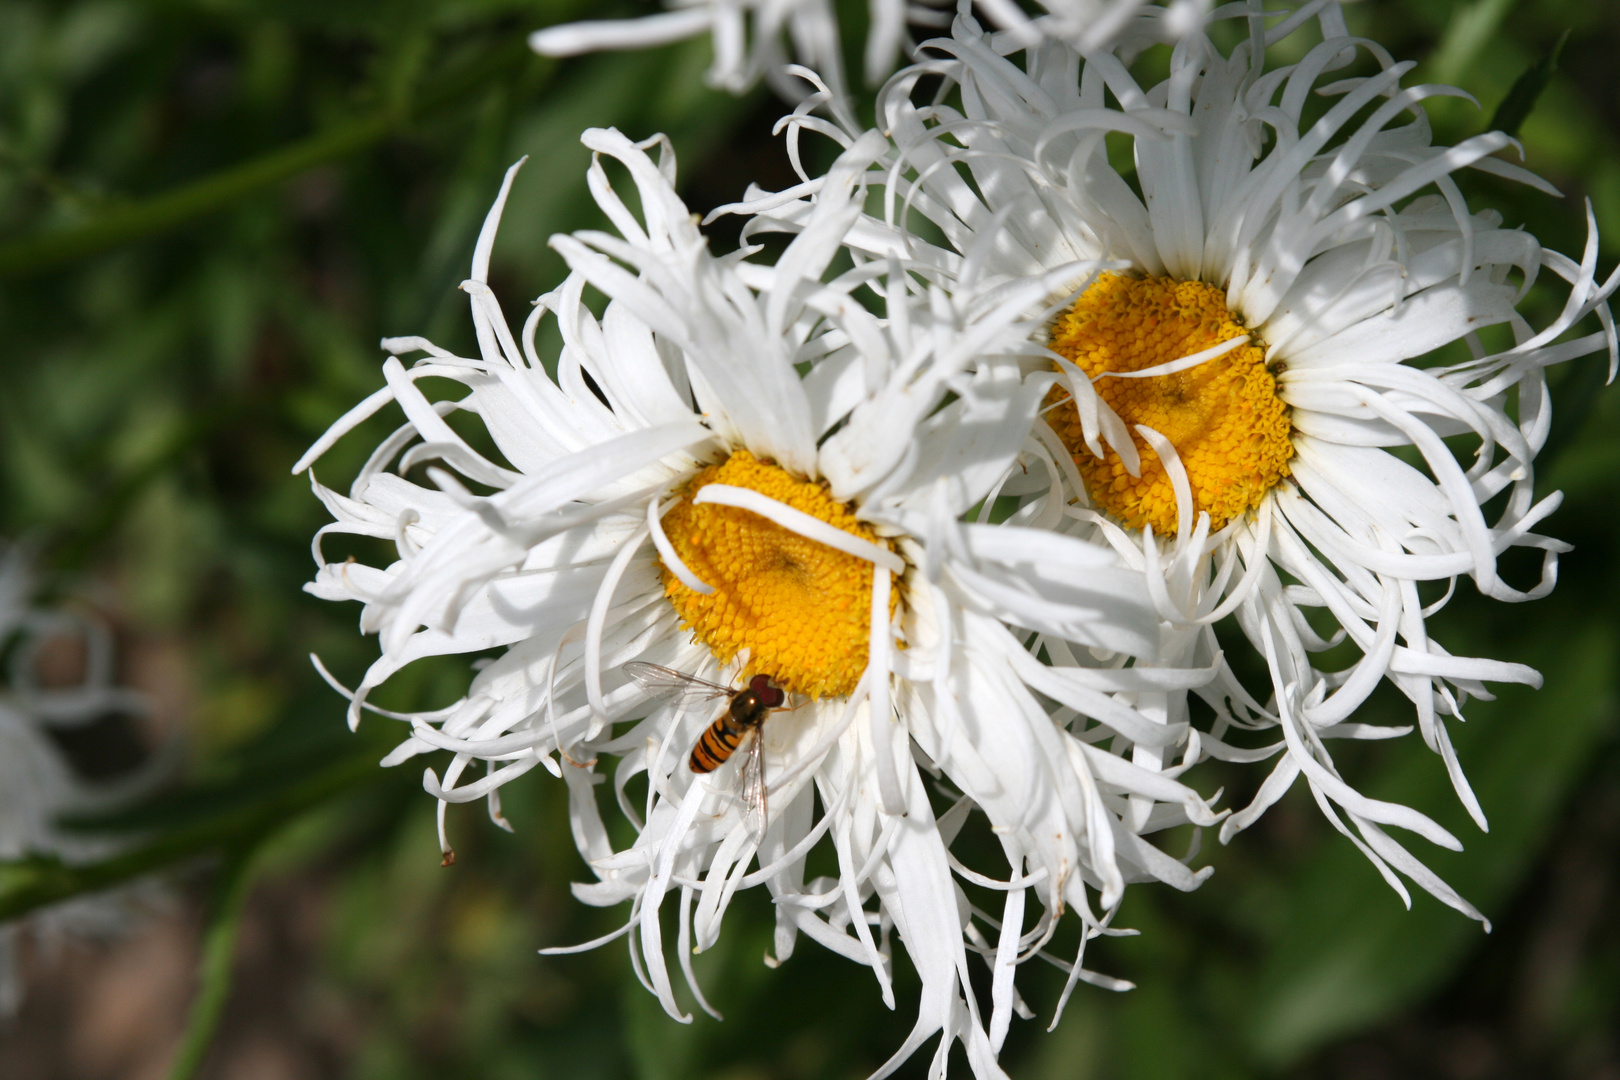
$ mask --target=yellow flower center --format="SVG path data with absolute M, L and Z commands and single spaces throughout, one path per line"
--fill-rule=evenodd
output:
M 1204 364 L 1170 374 L 1137 378 L 1095 377 L 1104 372 L 1132 372 L 1174 361 L 1248 333 L 1226 307 L 1222 291 L 1204 282 L 1134 277 L 1105 272 L 1051 328 L 1050 347 L 1092 377 L 1094 390 L 1125 421 L 1141 457 L 1140 476 L 1131 476 L 1116 453 L 1105 445 L 1102 459 L 1091 454 L 1084 443 L 1077 408 L 1069 400 L 1048 412 L 1048 421 L 1072 455 L 1093 501 L 1132 528 L 1151 527 L 1156 534 L 1173 534 L 1178 526 L 1175 493 L 1164 465 L 1135 428 L 1142 424 L 1164 435 L 1175 448 L 1189 480 L 1195 512 L 1208 511 L 1213 531 L 1258 506 L 1266 493 L 1289 473 L 1291 421 L 1256 338 Z M 1067 399 L 1067 390 L 1055 388 L 1054 399 Z
M 851 694 L 867 664 L 873 564 L 810 539 L 745 509 L 713 503 L 692 504 L 689 497 L 710 483 L 752 489 L 864 540 L 890 547 L 818 483 L 797 479 L 780 467 L 738 449 L 723 464 L 703 469 L 685 487 L 683 499 L 662 518 L 662 527 L 680 560 L 715 592 L 705 595 L 689 588 L 665 567 L 661 573 L 665 592 L 686 627 L 725 664 L 747 647 L 750 656 L 740 678 L 766 673 L 781 687 L 816 698 Z M 898 589 L 891 594 L 891 616 L 898 601 Z

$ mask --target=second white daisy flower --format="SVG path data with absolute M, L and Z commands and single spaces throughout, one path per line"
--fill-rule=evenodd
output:
M 1451 848 L 1453 835 L 1414 810 L 1365 798 L 1338 775 L 1325 740 L 1403 734 L 1354 722 L 1355 711 L 1386 678 L 1413 701 L 1423 740 L 1440 755 L 1466 808 L 1484 826 L 1444 724 L 1492 681 L 1539 682 L 1523 665 L 1452 655 L 1426 632 L 1426 620 L 1451 594 L 1422 587 L 1468 575 L 1487 597 L 1524 601 L 1552 589 L 1560 544 L 1535 532 L 1559 498 L 1535 499 L 1532 463 L 1549 430 L 1546 367 L 1616 346 L 1606 301 L 1616 282 L 1596 279 L 1596 232 L 1579 262 L 1547 249 L 1491 212 L 1469 212 L 1451 175 L 1468 166 L 1545 188 L 1535 176 L 1492 155 L 1513 142 L 1496 132 L 1450 147 L 1432 145 L 1422 100 L 1453 88 L 1400 86 L 1407 70 L 1372 43 L 1347 36 L 1336 3 L 1311 3 L 1274 25 L 1251 5 L 1248 39 L 1226 56 L 1199 32 L 1174 47 L 1166 80 L 1143 87 L 1115 54 L 1082 55 L 1055 43 L 1026 50 L 1023 65 L 1001 54 L 1010 44 L 962 16 L 931 58 L 896 75 L 879 99 L 889 148 L 871 177 L 888 188 L 884 212 L 851 229 L 851 242 L 874 260 L 893 259 L 947 291 L 1015 288 L 1071 263 L 1109 266 L 1047 296 L 1041 339 L 1064 383 L 1049 403 L 1041 439 L 1075 500 L 1064 529 L 1111 543 L 1150 576 L 1173 664 L 1214 653 L 1213 623 L 1233 614 L 1272 672 L 1272 703 L 1254 701 L 1230 678 L 1203 752 L 1242 761 L 1281 755 L 1252 805 L 1226 822 L 1223 837 L 1249 824 L 1302 776 L 1332 821 L 1359 845 L 1404 897 L 1396 868 L 1462 911 L 1478 914 L 1383 830 L 1394 824 Z M 818 178 L 784 194 L 755 192 L 743 208 L 758 215 L 747 232 L 801 228 L 820 196 Z M 1568 284 L 1564 310 L 1538 328 L 1517 311 L 1539 274 Z M 1265 71 L 1264 50 L 1316 17 L 1325 39 L 1293 64 Z M 1541 580 L 1519 589 L 1498 575 L 1497 556 L 1515 546 L 1543 552 Z M 1104 138 L 1115 131 L 1135 138 L 1135 186 L 1109 164 Z M 1311 657 L 1345 639 L 1362 653 L 1344 670 L 1318 671 Z M 1284 738 L 1264 748 L 1227 742 L 1236 728 L 1276 729 Z M 1321 85 L 1360 54 L 1376 72 Z M 1442 366 L 1430 354 L 1456 341 L 1473 357 Z M 1337 99 L 1314 124 L 1301 117 L 1316 92 Z M 1470 439 L 1473 460 L 1458 459 L 1447 439 Z M 1594 314 L 1602 328 L 1579 338 L 1568 332 Z M 866 136 L 818 126 L 849 144 Z

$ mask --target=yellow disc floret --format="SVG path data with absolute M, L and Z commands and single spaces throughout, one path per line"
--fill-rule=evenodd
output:
M 661 572 L 665 592 L 686 627 L 724 664 L 746 647 L 750 656 L 739 678 L 764 673 L 784 688 L 816 698 L 851 694 L 867 664 L 873 563 L 811 540 L 745 509 L 712 503 L 693 504 L 689 498 L 710 483 L 751 489 L 870 542 L 889 546 L 817 483 L 798 479 L 780 467 L 738 449 L 724 463 L 704 469 L 685 486 L 682 500 L 662 518 L 662 527 L 680 560 L 715 592 L 705 595 L 688 587 L 666 568 Z M 891 612 L 899 594 L 891 593 Z
M 1132 477 L 1111 447 L 1098 459 L 1085 446 L 1076 407 L 1069 401 L 1048 412 L 1049 422 L 1072 454 L 1094 502 L 1131 527 L 1150 527 L 1158 534 L 1173 534 L 1178 526 L 1175 495 L 1166 468 L 1135 427 L 1142 424 L 1164 435 L 1176 450 L 1190 482 L 1195 512 L 1208 511 L 1213 530 L 1259 505 L 1265 494 L 1289 473 L 1291 422 L 1259 343 L 1255 338 L 1204 364 L 1170 374 L 1136 378 L 1096 377 L 1106 372 L 1133 372 L 1171 362 L 1248 333 L 1227 309 L 1222 291 L 1209 284 L 1166 278 L 1136 278 L 1111 272 L 1102 274 L 1053 325 L 1049 346 L 1092 378 L 1095 391 L 1127 424 L 1141 457 L 1140 475 Z M 1067 391 L 1060 386 L 1053 395 L 1066 399 Z

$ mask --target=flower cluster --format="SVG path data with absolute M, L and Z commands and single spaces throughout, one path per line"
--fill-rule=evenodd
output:
M 663 45 L 709 33 L 714 56 L 707 77 L 710 84 L 736 94 L 745 91 L 762 77 L 783 97 L 796 101 L 808 95 L 807 73 L 841 91 L 845 87 L 842 37 L 833 0 L 672 0 L 667 11 L 631 19 L 581 21 L 538 30 L 529 36 L 530 47 L 544 56 L 570 56 L 606 50 L 633 50 Z M 1064 43 L 1084 55 L 1115 45 L 1133 49 L 1154 41 L 1177 40 L 1196 26 L 1208 0 L 1172 0 L 1163 6 L 1143 0 L 1039 0 L 1043 11 L 1033 17 L 1011 0 L 963 0 L 1022 47 L 1048 40 Z M 950 25 L 949 4 L 940 0 L 869 0 L 869 24 L 862 53 L 866 80 L 876 86 L 893 72 L 902 51 L 914 48 L 911 27 L 939 29 Z
M 500 786 L 540 766 L 568 785 L 573 835 L 595 879 L 574 889 L 586 904 L 630 904 L 624 936 L 641 979 L 680 1020 L 660 911 L 675 903 L 680 974 L 706 1010 L 689 956 L 713 944 L 737 892 L 764 885 L 775 906 L 775 963 L 804 935 L 872 969 L 889 1005 L 895 933 L 923 980 L 917 1025 L 880 1076 L 938 1035 L 934 1074 L 960 1039 L 977 1076 L 992 1076 L 1013 1013 L 1029 1016 L 1013 977 L 1074 913 L 1080 953 L 1054 960 L 1076 982 L 1125 986 L 1084 966 L 1085 943 L 1108 932 L 1128 882 L 1196 888 L 1210 872 L 1158 842 L 1169 828 L 1219 826 L 1223 842 L 1255 821 L 1298 780 L 1404 898 L 1404 877 L 1475 918 L 1484 918 L 1391 835 L 1391 826 L 1451 848 L 1459 841 L 1420 812 L 1360 794 L 1334 768 L 1332 739 L 1390 739 L 1412 731 L 1358 722 L 1359 707 L 1386 680 L 1411 701 L 1417 730 L 1484 827 L 1445 725 L 1493 682 L 1537 682 L 1523 666 L 1449 653 L 1424 627 L 1465 575 L 1485 597 L 1520 602 L 1551 590 L 1561 544 L 1534 531 L 1558 501 L 1534 496 L 1534 461 L 1549 432 L 1548 366 L 1617 348 L 1593 237 L 1578 262 L 1465 203 L 1453 175 L 1467 167 L 1546 187 L 1496 154 L 1513 143 L 1499 133 L 1436 147 L 1420 102 L 1450 88 L 1400 84 L 1410 66 L 1346 32 L 1337 4 L 1319 0 L 1286 17 L 1221 8 L 1248 33 L 1227 53 L 1196 18 L 1166 35 L 1171 9 L 1109 11 L 1174 43 L 1164 81 L 1140 85 L 1104 16 L 1082 24 L 1053 15 L 987 31 L 966 7 L 878 96 L 879 128 L 861 127 L 840 97 L 830 7 L 762 4 L 752 24 L 761 51 L 784 25 L 827 78 L 786 123 L 841 144 L 830 170 L 717 211 L 745 215 L 744 240 L 787 233 L 780 255 L 715 254 L 679 196 L 668 143 L 592 129 L 590 186 L 613 229 L 552 237 L 571 272 L 515 329 L 488 284 L 489 259 L 515 165 L 481 231 L 466 283 L 479 355 L 462 358 L 418 337 L 386 339 L 385 386 L 335 424 L 296 467 L 303 471 L 364 420 L 394 404 L 406 417 L 344 493 L 311 481 L 335 520 L 317 538 L 317 597 L 358 600 L 383 653 L 349 695 L 356 724 L 373 689 L 419 657 L 498 650 L 461 699 L 433 712 L 389 713 L 409 730 L 386 764 L 447 750 L 448 764 L 423 776 L 442 813 L 446 803 L 484 799 L 501 826 Z M 743 5 L 690 5 L 614 37 L 574 27 L 571 48 L 716 30 L 718 79 L 744 81 L 776 60 L 742 57 Z M 1211 758 L 1269 769 L 1248 806 L 1225 811 L 1188 781 Z M 1000 878 L 965 866 L 952 849 L 978 814 L 1008 863 Z M 388 566 L 324 559 L 322 538 L 341 532 L 392 542 Z M 1242 684 L 1214 635 L 1230 619 L 1271 677 L 1264 687 Z M 1515 587 L 1498 576 L 1498 557 L 1515 546 L 1543 553 L 1540 581 Z M 1536 326 L 1519 308 L 1539 277 L 1563 283 L 1563 310 Z M 482 453 L 448 422 L 453 412 L 478 418 L 499 456 Z M 1110 164 L 1109 134 L 1134 140 L 1134 175 Z M 900 35 L 901 7 L 874 4 L 881 44 Z M 1298 34 L 1297 61 L 1267 69 L 1267 47 Z M 987 1011 L 968 979 L 975 955 L 990 967 Z M 838 874 L 806 879 L 817 846 L 829 847 Z M 616 848 L 605 813 L 633 823 L 635 842 Z M 1357 654 L 1337 667 L 1319 661 L 1340 644 Z
M 110 636 L 102 625 L 67 611 L 43 609 L 33 604 L 32 552 L 23 545 L 0 544 L 0 645 L 9 648 L 8 680 L 0 693 L 0 860 L 39 856 L 75 863 L 106 857 L 117 843 L 61 827 L 61 816 L 110 808 L 142 786 L 150 770 L 112 786 L 89 784 L 79 777 L 49 734 L 54 730 L 69 729 L 110 713 L 139 713 L 145 700 L 115 684 Z M 68 935 L 97 934 L 117 929 L 126 921 L 126 906 L 119 897 L 90 896 L 49 907 L 23 921 L 0 926 L 0 1020 L 15 1013 L 25 996 L 16 947 L 26 935 L 48 944 Z M 85 654 L 83 677 L 77 686 L 43 686 L 36 671 L 39 653 L 51 640 L 70 639 L 82 642 Z

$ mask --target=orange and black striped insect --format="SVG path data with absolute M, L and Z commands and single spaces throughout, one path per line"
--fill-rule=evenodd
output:
M 698 701 L 730 697 L 730 703 L 701 735 L 691 751 L 688 763 L 693 774 L 703 775 L 720 768 L 747 741 L 742 771 L 744 801 L 751 814 L 758 814 L 759 824 L 756 833 L 762 833 L 765 814 L 765 786 L 763 780 L 762 726 L 769 713 L 783 710 L 786 692 L 772 684 L 769 675 L 754 675 L 747 686 L 740 690 L 716 684 L 677 670 L 640 661 L 625 664 L 623 670 L 654 697 L 673 701 Z

